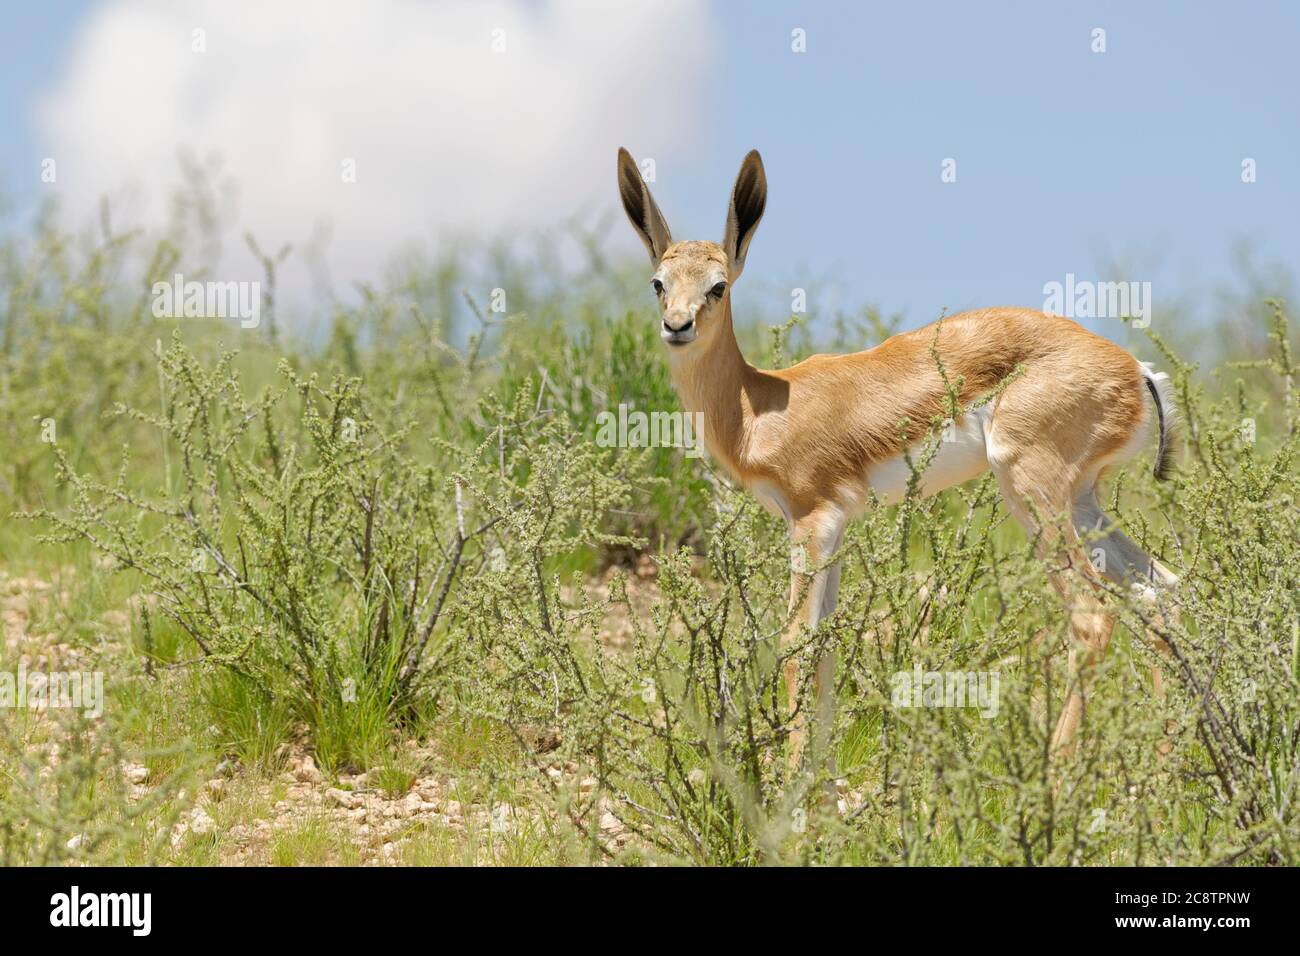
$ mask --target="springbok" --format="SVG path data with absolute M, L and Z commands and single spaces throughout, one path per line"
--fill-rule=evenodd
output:
M 1178 579 L 1115 526 L 1099 505 L 1096 482 L 1106 469 L 1135 457 L 1156 436 L 1155 476 L 1165 480 L 1172 469 L 1178 432 L 1169 379 L 1119 346 L 1062 317 L 1028 309 L 1004 307 L 961 313 L 852 355 L 816 355 L 787 369 L 764 371 L 747 364 L 734 336 L 730 294 L 766 205 L 764 166 L 757 150 L 745 156 L 732 190 L 722 242 L 675 241 L 631 154 L 619 149 L 618 182 L 623 207 L 649 253 L 671 375 L 685 409 L 703 416 L 705 446 L 714 459 L 788 525 L 791 541 L 791 622 L 782 646 L 804 625 L 813 627 L 835 609 L 841 568 L 833 559 L 847 523 L 874 502 L 891 503 L 904 498 L 912 472 L 903 452 L 920 461 L 919 446 L 944 410 L 947 386 L 930 350 L 936 348 L 950 382 L 959 383 L 961 408 L 920 478 L 919 492 L 929 495 L 993 470 L 1006 508 L 1032 536 L 1069 616 L 1069 690 L 1051 741 L 1051 753 L 1067 752 L 1084 711 L 1087 673 L 1103 658 L 1116 620 L 1104 605 L 1100 576 L 1152 599 L 1156 589 L 1174 585 Z M 798 762 L 805 722 L 797 707 L 798 662 L 789 654 L 783 669 L 793 720 L 789 756 Z M 834 661 L 828 654 L 818 661 L 814 677 L 818 721 L 832 713 Z M 1084 546 L 1093 538 L 1105 557 L 1094 566 Z M 1163 697 L 1158 668 L 1153 667 L 1154 692 Z M 1001 387 L 992 401 L 971 406 Z

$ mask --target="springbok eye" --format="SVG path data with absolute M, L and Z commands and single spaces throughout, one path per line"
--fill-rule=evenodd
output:
M 719 282 L 712 287 L 709 294 L 715 298 L 721 298 L 726 289 L 726 282 Z
M 652 281 L 652 287 L 656 295 L 662 295 L 664 291 L 664 286 L 660 279 L 654 278 Z

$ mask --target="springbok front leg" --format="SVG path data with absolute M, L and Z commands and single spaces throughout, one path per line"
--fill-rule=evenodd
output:
M 802 761 L 806 727 L 805 712 L 799 708 L 799 661 L 790 647 L 805 625 L 809 631 L 835 610 L 841 574 L 841 562 L 825 564 L 838 548 L 846 522 L 843 512 L 833 505 L 825 505 L 792 522 L 791 547 L 790 623 L 782 637 L 782 652 L 788 654 L 783 665 L 789 711 L 793 718 L 788 754 L 791 771 L 798 772 Z M 813 749 L 814 760 L 824 755 L 833 780 L 834 761 L 830 746 L 833 733 L 835 656 L 833 650 L 819 655 L 814 674 Z

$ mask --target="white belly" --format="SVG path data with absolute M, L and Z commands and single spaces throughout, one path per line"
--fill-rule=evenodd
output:
M 990 404 L 960 418 L 944 435 L 933 458 L 920 474 L 918 490 L 922 496 L 933 494 L 976 477 L 988 470 L 986 429 L 992 410 Z M 905 497 L 912 472 L 903 456 L 899 456 L 875 463 L 867 469 L 866 485 L 885 504 L 897 503 Z M 914 468 L 921 469 L 925 441 L 910 446 L 909 451 Z

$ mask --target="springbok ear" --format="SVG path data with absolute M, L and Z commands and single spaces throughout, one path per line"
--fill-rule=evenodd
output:
M 743 270 L 747 249 L 765 210 L 767 187 L 765 173 L 761 157 L 757 150 L 751 150 L 743 160 L 732 192 L 722 247 L 730 259 L 730 281 L 735 281 Z
M 620 148 L 618 154 L 618 181 L 621 200 L 630 221 L 649 252 L 652 263 L 657 267 L 672 240 L 667 224 L 635 162 L 626 149 Z

